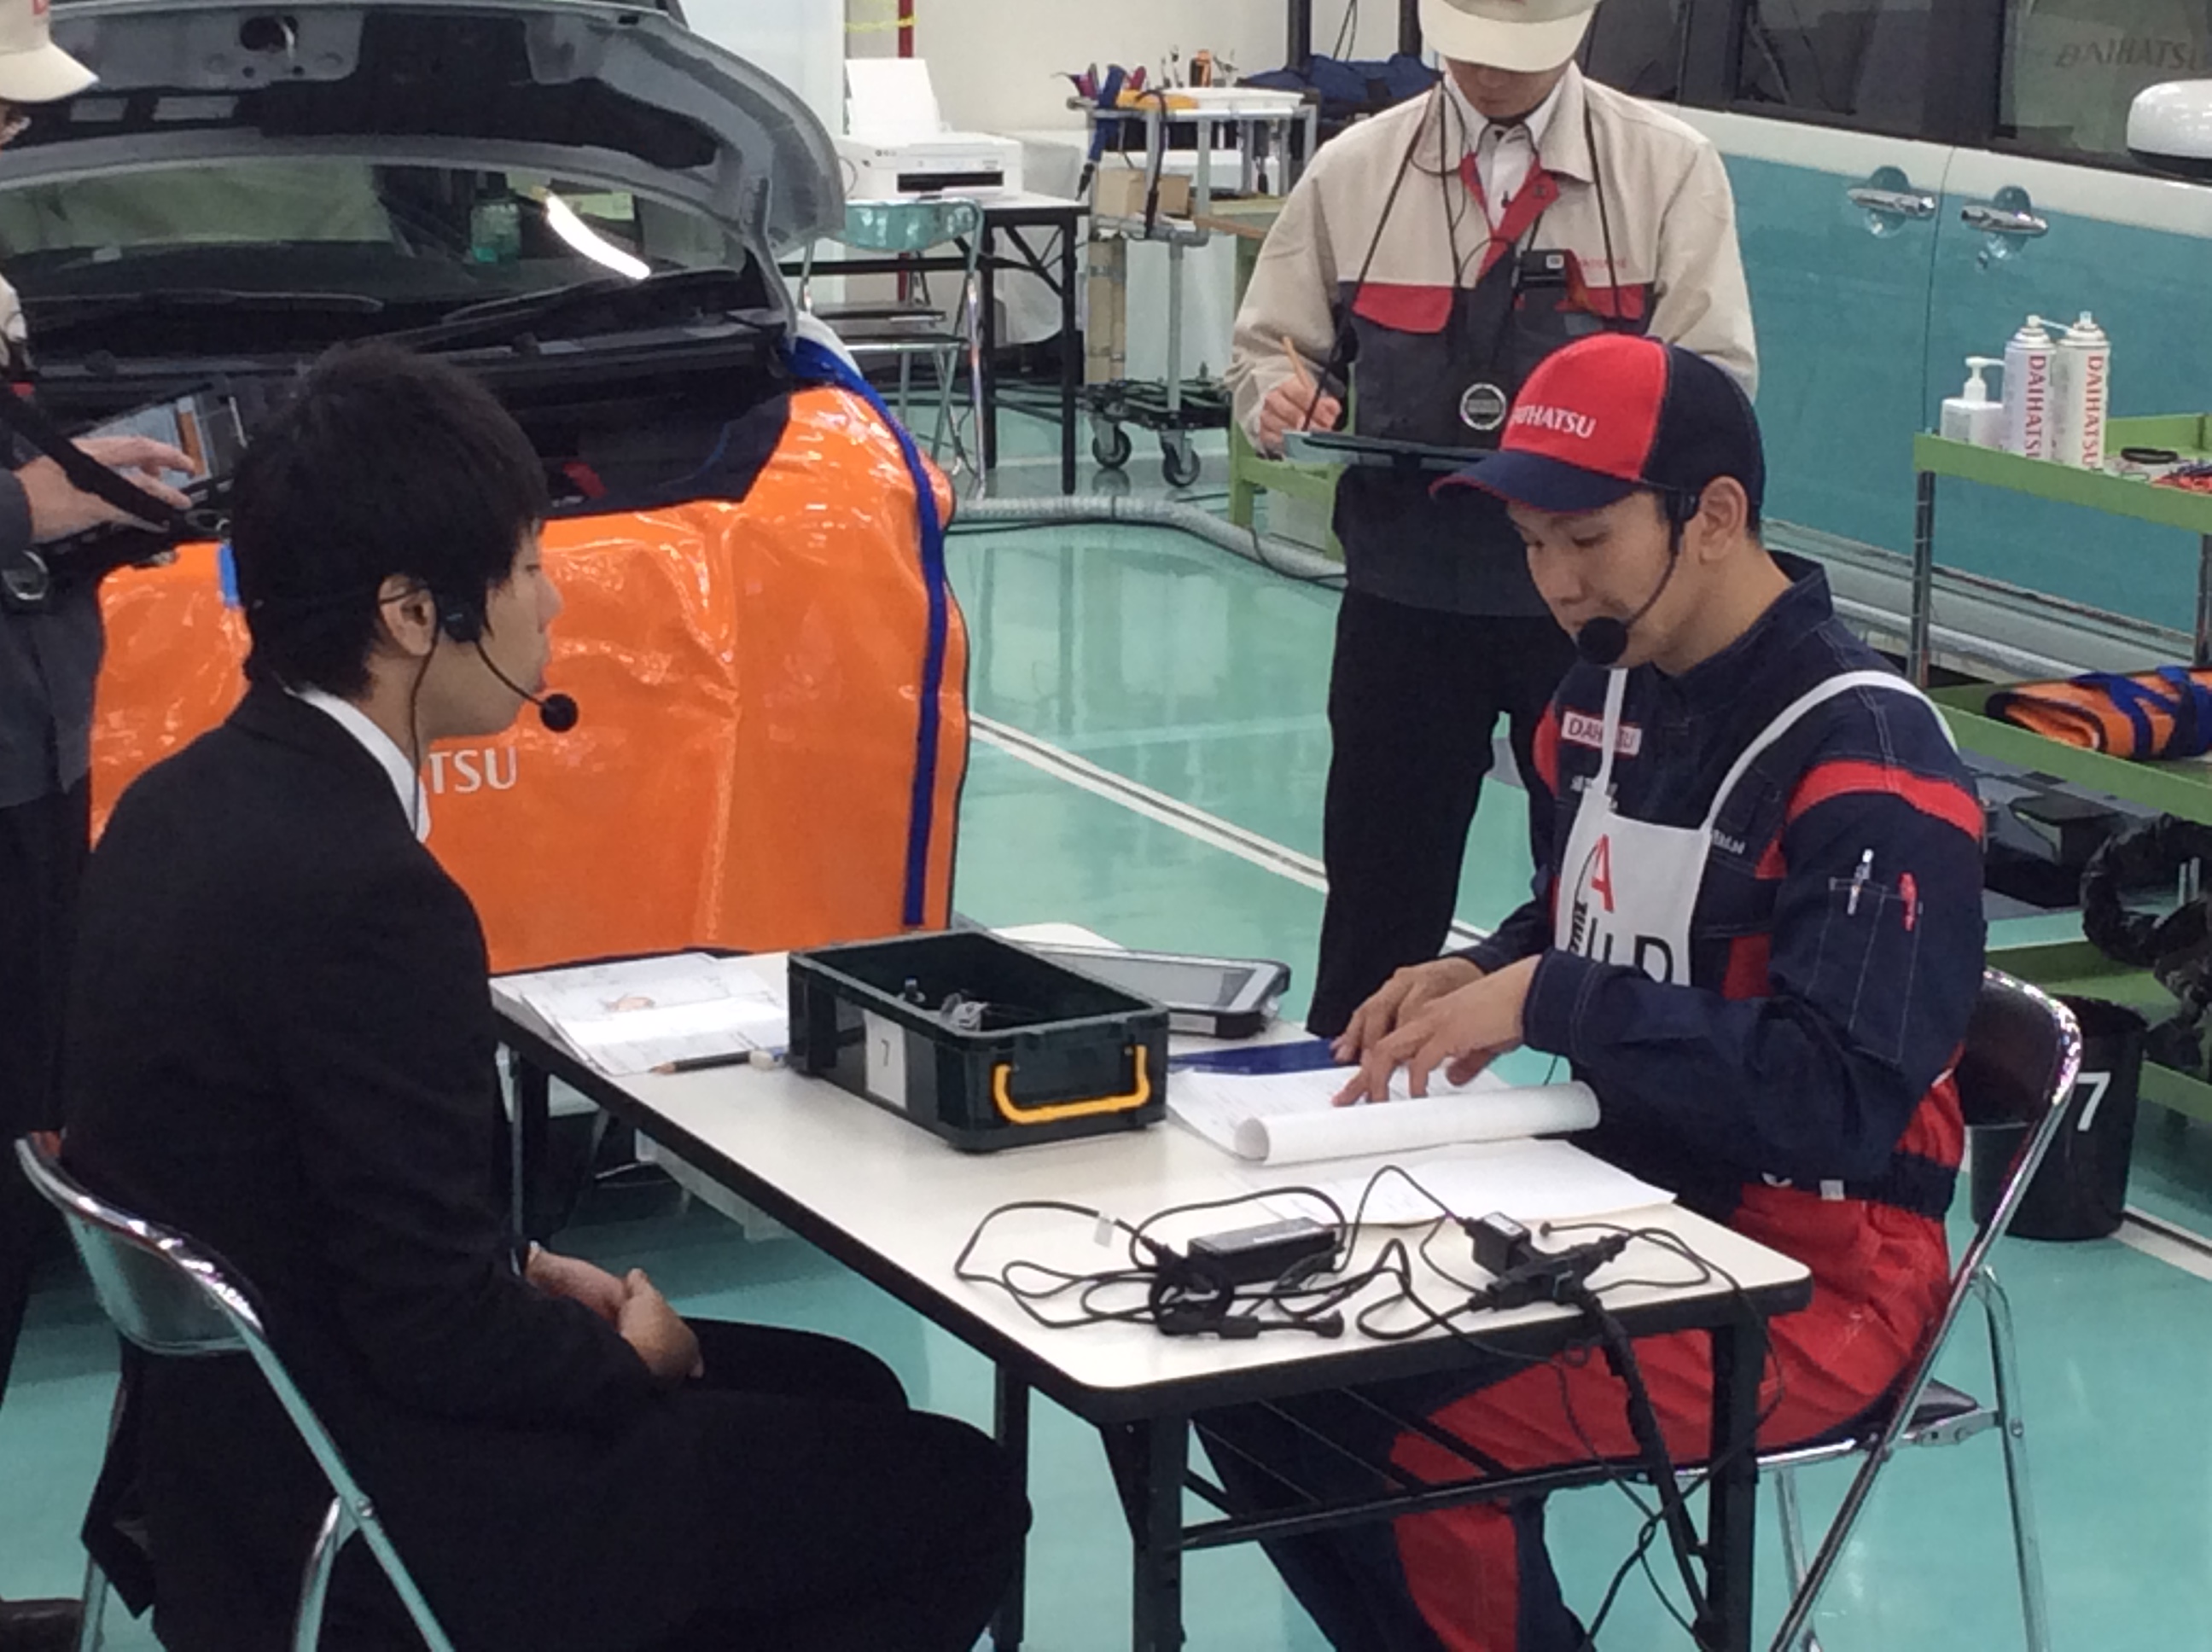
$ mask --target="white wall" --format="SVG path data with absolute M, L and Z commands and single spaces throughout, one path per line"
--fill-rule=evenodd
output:
M 690 28 L 754 64 L 795 91 L 833 132 L 842 131 L 845 0 L 684 0 L 684 12 Z
M 1059 74 L 1085 69 L 1091 63 L 1158 65 L 1177 47 L 1187 59 L 1196 50 L 1207 48 L 1247 73 L 1283 67 L 1286 46 L 1286 7 L 1282 0 L 908 0 L 918 20 L 917 52 L 928 60 L 945 116 L 954 127 L 973 131 L 1023 131 L 1082 124 L 1065 106 L 1073 90 Z M 1396 48 L 1398 0 L 1360 0 L 1359 56 L 1383 56 Z M 1346 0 L 1316 0 L 1316 49 L 1327 52 L 1336 37 Z M 850 0 L 853 21 L 864 23 L 890 15 L 890 0 Z M 853 36 L 855 55 L 895 50 L 896 35 L 866 32 Z

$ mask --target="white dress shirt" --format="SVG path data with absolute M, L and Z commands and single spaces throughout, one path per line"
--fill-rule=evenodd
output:
M 1561 86 L 1557 86 L 1522 121 L 1494 124 L 1475 109 L 1452 77 L 1446 74 L 1443 85 L 1456 108 L 1474 154 L 1491 228 L 1495 230 L 1524 185 L 1543 145 L 1561 100 Z
M 425 791 L 418 770 L 392 738 L 358 707 L 325 691 L 312 689 L 289 690 L 297 699 L 326 714 L 350 735 L 382 766 L 419 841 L 427 841 L 430 825 Z

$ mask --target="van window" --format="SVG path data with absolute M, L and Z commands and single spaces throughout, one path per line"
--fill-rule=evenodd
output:
M 1771 106 L 1898 136 L 1918 136 L 1923 118 L 1931 0 L 1748 0 L 1742 11 L 1742 50 L 1735 100 L 1741 104 Z
M 2126 157 L 2125 131 L 2130 106 L 2136 94 L 2154 82 L 2212 74 L 2212 9 L 2202 0 L 2008 0 L 1998 135 L 2041 154 L 2068 159 L 2117 161 Z

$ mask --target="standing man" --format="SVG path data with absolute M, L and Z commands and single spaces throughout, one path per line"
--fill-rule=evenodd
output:
M 1573 339 L 1601 331 L 1646 334 L 1697 350 L 1754 389 L 1755 346 L 1727 174 L 1711 143 L 1677 118 L 1583 77 L 1573 63 L 1596 0 L 1421 0 L 1422 27 L 1447 71 L 1434 93 L 1356 128 L 1321 151 L 1264 246 L 1238 321 L 1231 378 L 1240 421 L 1262 453 L 1279 453 L 1288 431 L 1340 425 L 1348 389 L 1358 435 L 1462 449 L 1496 448 L 1514 398 L 1539 361 Z M 1524 776 L 1537 721 L 1574 653 L 1531 583 L 1520 542 L 1496 498 L 1470 490 L 1431 495 L 1434 474 L 1354 467 L 1340 483 L 1334 524 L 1347 563 L 1328 706 L 1334 745 L 1326 802 L 1324 849 L 1330 885 L 1310 1027 L 1332 1037 L 1396 969 L 1436 957 L 1449 932 L 1468 835 L 1502 714 Z
M 89 723 L 103 641 L 96 590 L 88 584 L 36 613 L 12 611 L 0 601 L 0 1151 L 25 1131 L 58 1121 L 52 1090 L 68 937 L 88 837 Z M 33 106 L 70 97 L 92 85 L 94 76 L 52 42 L 48 0 L 0 0 L 0 144 L 21 132 Z M 28 548 L 122 518 L 122 513 L 71 486 L 55 461 L 43 458 L 0 475 L 0 579 Z M 45 1208 L 9 1159 L 0 1170 L 0 1397 L 3 1397 L 28 1296 L 34 1247 Z M 76 1642 L 76 1601 L 0 1601 L 0 1652 L 60 1652 Z M 148 470 L 191 468 L 182 452 L 136 438 L 84 443 L 94 457 L 130 474 L 168 505 L 184 506 L 184 496 L 156 481 Z M 26 364 L 23 322 L 15 292 L 0 281 L 0 337 L 9 380 L 20 381 Z

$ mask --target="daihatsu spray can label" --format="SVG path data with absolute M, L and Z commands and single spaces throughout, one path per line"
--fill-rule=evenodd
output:
M 2052 457 L 2051 422 L 2055 345 L 2040 317 L 2031 316 L 2006 347 L 2005 361 L 2006 446 L 2008 451 L 2025 457 L 2046 459 Z
M 2109 338 L 2086 311 L 2075 325 L 2067 328 L 2054 349 L 2052 371 L 2050 457 L 2065 465 L 2092 470 L 2103 468 L 2110 390 L 2111 349 Z

